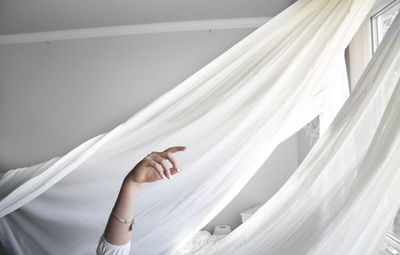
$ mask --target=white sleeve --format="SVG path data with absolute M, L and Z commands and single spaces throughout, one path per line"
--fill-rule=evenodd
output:
M 99 242 L 96 250 L 96 254 L 99 255 L 129 255 L 130 249 L 130 239 L 129 242 L 123 245 L 115 245 L 110 243 L 106 241 L 103 235 L 102 235 Z

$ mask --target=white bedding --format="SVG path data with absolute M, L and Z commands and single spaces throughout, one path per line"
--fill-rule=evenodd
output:
M 213 235 L 211 234 L 207 231 L 199 231 L 196 235 L 185 244 L 176 251 L 175 255 L 195 255 L 193 254 L 199 255 L 206 254 L 209 249 L 215 244 L 226 236 L 227 235 Z

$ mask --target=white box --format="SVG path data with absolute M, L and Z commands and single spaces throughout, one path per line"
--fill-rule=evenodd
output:
M 241 213 L 240 214 L 242 220 L 242 224 L 243 223 L 251 217 L 261 206 L 260 204 L 257 205 Z

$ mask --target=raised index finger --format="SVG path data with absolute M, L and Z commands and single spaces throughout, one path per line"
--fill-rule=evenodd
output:
M 182 151 L 186 150 L 186 146 L 174 146 L 176 147 L 171 147 L 165 150 L 165 152 L 172 153 L 179 152 L 177 151 Z

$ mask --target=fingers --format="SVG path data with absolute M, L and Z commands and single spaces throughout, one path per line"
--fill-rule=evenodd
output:
M 178 170 L 174 168 L 171 168 L 170 170 L 172 175 L 174 175 L 181 171 L 182 170 Z
M 186 146 L 174 146 L 176 147 L 171 147 L 162 152 L 153 152 L 147 156 L 152 160 L 151 166 L 156 169 L 159 174 L 161 178 L 166 178 L 171 179 L 173 174 L 175 174 L 182 170 L 180 169 L 177 161 L 173 155 L 173 153 L 186 150 Z M 171 163 L 172 167 L 171 169 L 169 165 L 168 161 Z
M 179 172 L 181 170 L 178 165 L 177 161 L 173 155 L 172 153 L 168 152 L 167 153 L 166 151 L 165 156 L 171 163 L 174 169 L 175 169 Z
M 183 151 L 186 150 L 186 146 L 174 146 L 176 147 L 171 147 L 165 150 L 164 152 L 175 153 L 179 151 Z
M 152 160 L 150 163 L 150 164 L 157 172 L 162 179 L 166 179 L 166 178 L 163 172 L 163 168 L 156 162 Z
M 160 165 L 161 165 L 167 178 L 170 179 L 171 179 L 172 175 L 171 174 L 170 168 L 168 164 L 166 159 L 162 158 L 161 156 L 155 155 L 151 155 L 151 158 Z

